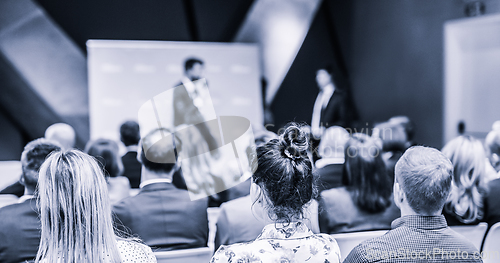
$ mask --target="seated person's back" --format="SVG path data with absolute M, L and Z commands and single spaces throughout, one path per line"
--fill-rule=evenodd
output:
M 364 134 L 354 134 L 349 140 L 346 145 L 345 150 L 346 161 L 343 182 L 345 186 L 324 191 L 321 193 L 319 213 L 321 232 L 328 233 L 334 233 L 360 231 L 386 229 L 390 229 L 390 225 L 392 221 L 400 216 L 400 211 L 394 204 L 392 200 L 392 178 L 387 172 L 383 161 L 380 155 L 380 149 L 373 139 Z
M 253 241 L 245 243 L 240 243 L 227 246 L 221 246 L 214 255 L 211 262 L 303 262 L 320 263 L 328 262 L 335 263 L 340 261 L 340 253 L 337 243 L 331 236 L 324 234 L 315 234 L 306 226 L 304 218 L 304 208 L 313 198 L 315 194 L 314 176 L 312 172 L 312 164 L 307 152 L 309 145 L 306 135 L 297 125 L 291 124 L 285 130 L 279 139 L 274 139 L 262 146 L 257 147 L 258 166 L 252 177 L 252 182 L 250 194 L 253 205 L 252 211 L 256 217 L 263 221 L 266 225 L 259 236 Z
M 15 262 L 21 262 L 35 259 L 40 241 L 40 227 L 41 227 L 36 200 L 33 195 L 37 186 L 38 178 L 38 171 L 47 156 L 52 152 L 61 150 L 60 146 L 56 143 L 42 138 L 33 141 L 27 144 L 22 154 L 21 158 L 22 170 L 21 181 L 24 186 L 24 195 L 19 199 L 18 203 L 7 206 L 0 209 L 0 262 L 6 263 Z
M 392 229 L 383 236 L 363 242 L 354 248 L 343 262 L 470 262 L 482 262 L 479 256 L 479 252 L 470 241 L 449 228 L 442 213 L 442 209 L 450 191 L 453 171 L 453 165 L 442 153 L 435 149 L 421 146 L 416 146 L 407 150 L 397 163 L 395 171 L 396 177 L 394 184 L 394 197 L 396 205 L 401 209 L 402 217 L 392 222 Z
M 147 158 L 165 158 L 170 155 L 175 157 L 174 153 L 175 149 L 170 136 L 165 136 L 166 140 L 171 140 L 165 143 L 161 142 L 159 147 L 153 146 L 148 149 L 147 157 L 140 145 L 138 154 L 139 160 L 142 164 L 141 189 L 136 196 L 127 198 L 115 205 L 113 210 L 116 216 L 116 225 L 123 230 L 139 236 L 147 245 L 164 250 L 181 249 L 207 246 L 208 234 L 208 221 L 207 216 L 208 198 L 191 201 L 188 191 L 176 188 L 172 183 L 172 176 L 178 168 L 177 163 L 155 163 Z M 154 138 L 161 133 L 172 135 L 169 130 L 164 129 L 151 131 L 141 142 L 151 146 Z M 180 145 L 177 141 L 175 145 Z

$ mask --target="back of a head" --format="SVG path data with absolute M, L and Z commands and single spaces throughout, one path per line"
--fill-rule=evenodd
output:
M 411 142 L 413 141 L 415 133 L 415 126 L 414 124 L 409 117 L 403 115 L 399 116 L 395 116 L 390 118 L 388 122 L 399 125 L 403 128 L 406 134 L 407 140 Z
M 338 126 L 333 126 L 326 129 L 321 138 L 319 146 L 319 153 L 322 158 L 340 157 L 344 157 L 344 151 L 345 145 L 349 139 L 349 134 L 347 130 L 342 127 Z
M 120 137 L 121 141 L 126 145 L 124 146 L 136 145 L 139 143 L 140 139 L 140 129 L 138 123 L 134 121 L 127 121 L 121 125 L 120 128 Z
M 408 138 L 407 134 L 404 127 L 400 124 L 395 122 L 388 121 L 384 122 L 378 124 L 374 126 L 372 137 L 382 139 L 382 147 L 383 151 L 387 152 L 391 151 L 395 152 L 398 151 L 402 152 L 408 148 L 411 143 Z
M 269 201 L 270 207 L 266 207 L 270 217 L 278 222 L 289 222 L 293 219 L 300 219 L 303 215 L 303 208 L 316 194 L 315 178 L 312 172 L 312 164 L 307 152 L 309 145 L 308 137 L 298 124 L 290 123 L 285 127 L 284 132 L 280 135 L 278 139 L 273 139 L 257 148 L 258 167 L 253 176 L 253 181 L 263 189 L 264 194 Z
M 73 128 L 69 125 L 65 123 L 55 123 L 47 128 L 45 132 L 45 138 L 51 140 L 58 142 L 62 147 L 65 150 L 73 148 L 75 145 L 76 138 L 76 134 Z
M 449 195 L 453 176 L 453 166 L 449 159 L 437 149 L 421 146 L 415 146 L 408 149 L 398 161 L 395 168 L 396 180 L 404 192 L 408 201 L 409 206 L 417 213 L 421 215 L 431 215 L 437 212 L 441 211 Z
M 460 136 L 448 142 L 443 148 L 442 151 L 445 156 L 449 158 L 454 166 L 454 178 L 451 193 L 445 206 L 445 210 L 449 213 L 455 215 L 462 223 L 471 223 L 483 217 L 483 210 L 482 195 L 485 191 L 484 182 L 485 184 L 485 162 L 486 158 L 483 146 L 480 141 L 470 136 Z
M 384 211 L 391 204 L 392 182 L 392 178 L 387 173 L 384 162 L 381 156 L 381 150 L 374 139 L 362 133 L 355 133 L 348 141 L 345 146 L 345 161 L 343 182 L 353 195 L 353 199 L 360 209 L 373 213 Z
M 70 150 L 63 152 L 57 152 L 49 156 L 40 169 L 40 175 L 38 205 L 40 209 L 41 229 L 41 241 L 37 257 L 37 262 L 44 258 L 45 262 L 58 262 L 60 258 L 64 258 L 66 262 L 104 262 L 104 255 L 110 255 L 112 262 L 116 262 L 120 259 L 115 243 L 111 211 L 106 183 L 103 173 L 94 158 L 77 150 Z
M 150 131 L 141 141 L 140 146 L 140 160 L 143 166 L 149 171 L 161 174 L 169 173 L 174 169 L 177 159 L 175 154 L 182 150 L 180 140 L 169 130 L 165 128 L 161 128 Z
M 27 144 L 24 149 L 21 156 L 22 169 L 23 173 L 24 185 L 31 190 L 35 190 L 37 185 L 39 176 L 38 172 L 41 166 L 49 154 L 56 151 L 60 151 L 61 149 L 57 142 L 50 141 L 44 138 L 39 138 Z
M 123 174 L 123 164 L 120 156 L 119 155 L 119 148 L 117 143 L 111 140 L 107 139 L 98 139 L 93 141 L 88 142 L 85 148 L 85 152 L 91 156 L 97 159 L 99 164 L 104 171 L 106 176 L 114 177 L 119 176 Z

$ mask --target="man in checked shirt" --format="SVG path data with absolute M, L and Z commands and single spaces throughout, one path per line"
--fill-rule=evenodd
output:
M 450 191 L 453 176 L 453 167 L 450 161 L 439 151 L 430 147 L 415 146 L 407 150 L 397 163 L 395 169 L 394 197 L 396 205 L 401 209 L 401 217 L 392 222 L 392 229 L 382 236 L 363 242 L 354 248 L 343 262 L 476 262 L 482 262 L 479 252 L 472 243 L 459 234 L 450 229 L 442 213 L 442 209 Z

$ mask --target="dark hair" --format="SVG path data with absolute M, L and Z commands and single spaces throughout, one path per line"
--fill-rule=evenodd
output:
M 417 213 L 423 215 L 430 215 L 442 209 L 449 195 L 451 187 L 453 175 L 453 166 L 450 160 L 442 153 L 434 148 L 419 146 L 415 146 L 408 149 L 398 161 L 395 168 L 395 174 L 396 180 L 400 185 L 405 194 L 411 208 Z
M 121 141 L 127 146 L 133 145 L 137 145 L 140 140 L 140 131 L 138 123 L 134 121 L 127 121 L 121 125 L 120 130 Z
M 185 62 L 185 71 L 187 71 L 191 69 L 195 64 L 199 64 L 203 65 L 204 63 L 201 59 L 195 58 L 194 57 L 187 59 Z
M 178 137 L 169 130 L 165 128 L 159 128 L 161 129 L 156 129 L 147 134 L 141 141 L 142 150 L 139 158 L 142 164 L 147 169 L 154 172 L 165 173 L 171 172 L 174 167 L 177 160 L 176 155 L 181 149 L 181 142 Z M 155 140 L 161 137 L 161 140 Z
M 343 182 L 351 194 L 354 202 L 360 209 L 372 213 L 377 213 L 385 210 L 391 203 L 392 185 L 393 181 L 386 171 L 385 164 L 381 156 L 381 150 L 375 142 L 375 140 L 365 134 L 355 133 L 347 142 L 345 148 L 345 161 Z
M 121 175 L 123 172 L 123 164 L 121 158 L 118 154 L 119 149 L 117 143 L 111 140 L 107 139 L 98 139 L 88 143 L 85 148 L 85 152 L 91 156 L 97 159 L 100 166 L 104 171 L 105 176 L 115 177 Z
M 50 141 L 44 138 L 40 138 L 35 140 L 28 143 L 25 147 L 22 153 L 21 159 L 24 182 L 25 186 L 35 189 L 38 182 L 38 171 L 48 155 L 54 152 L 60 151 L 61 149 L 57 142 Z
M 315 184 L 316 179 L 312 171 L 312 164 L 308 155 L 309 142 L 305 132 L 301 130 L 300 126 L 295 123 L 290 123 L 284 128 L 284 132 L 280 135 L 278 139 L 273 139 L 257 148 L 258 167 L 253 176 L 253 181 L 263 189 L 265 195 L 270 202 L 270 206 L 268 210 L 270 218 L 286 223 L 290 223 L 293 218 L 301 218 L 303 215 L 303 206 L 316 196 L 317 192 Z

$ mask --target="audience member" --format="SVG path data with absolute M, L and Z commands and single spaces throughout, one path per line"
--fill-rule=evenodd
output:
M 40 167 L 50 153 L 61 150 L 57 143 L 41 138 L 28 143 L 25 147 L 21 157 L 22 169 L 22 173 L 20 182 L 25 186 L 24 195 L 19 199 L 17 204 L 13 204 L 0 209 L 0 262 L 4 263 L 29 261 L 35 259 L 40 241 L 40 221 L 38 217 L 38 210 L 36 206 L 36 200 L 34 196 L 39 176 L 38 171 Z
M 107 139 L 99 139 L 88 142 L 85 149 L 86 153 L 96 158 L 104 173 L 108 187 L 109 198 L 112 205 L 125 198 L 130 195 L 130 182 L 126 177 L 122 176 L 124 168 L 121 159 L 118 154 L 119 150 L 117 142 Z
M 489 194 L 486 200 L 486 209 L 487 213 L 484 221 L 488 223 L 489 227 L 493 226 L 495 223 L 500 222 L 500 178 L 492 180 L 488 183 L 488 190 Z M 500 121 L 495 122 L 493 130 L 488 134 L 485 141 L 487 154 L 492 166 L 494 167 L 496 175 L 500 175 L 499 170 L 500 172 Z
M 453 178 L 453 165 L 442 153 L 435 149 L 427 147 L 416 146 L 408 149 L 396 164 L 396 176 L 394 184 L 394 199 L 397 205 L 401 210 L 402 217 L 392 222 L 392 229 L 383 236 L 363 242 L 355 247 L 346 258 L 344 262 L 470 262 L 482 262 L 478 251 L 471 242 L 447 226 L 446 220 L 442 214 L 442 210 L 450 191 Z
M 76 138 L 76 134 L 72 126 L 69 125 L 65 123 L 55 123 L 48 127 L 45 132 L 45 138 L 51 140 L 58 142 L 62 147 L 65 150 L 73 148 L 75 146 Z
M 492 180 L 500 178 L 500 127 L 489 132 L 485 139 L 485 147 L 489 165 L 486 166 L 488 175 L 489 176 L 488 180 Z
M 356 133 L 350 138 L 345 146 L 345 170 L 343 180 L 345 186 L 323 191 L 320 198 L 320 228 L 322 233 L 333 233 L 383 229 L 390 229 L 390 225 L 392 221 L 400 216 L 400 212 L 392 200 L 392 186 L 393 178 L 387 174 L 384 163 L 380 155 L 380 149 L 373 138 L 361 133 Z
M 342 186 L 342 177 L 345 159 L 344 156 L 344 147 L 349 138 L 349 133 L 343 128 L 339 126 L 335 126 L 329 128 L 324 132 L 319 145 L 319 154 L 322 158 L 315 162 L 315 171 L 319 177 L 318 188 L 319 192 L 325 190 Z
M 153 130 L 141 140 L 138 154 L 142 167 L 140 191 L 136 196 L 127 198 L 118 203 L 114 208 L 118 227 L 137 235 L 147 244 L 152 247 L 167 250 L 203 247 L 207 247 L 208 231 L 208 221 L 207 217 L 208 199 L 204 198 L 191 201 L 188 191 L 176 188 L 172 183 L 172 176 L 179 167 L 175 155 L 176 150 L 180 151 L 182 147 L 177 137 L 172 138 L 172 133 L 165 128 Z
M 407 116 L 396 116 L 389 119 L 389 121 L 377 124 L 373 130 L 372 137 L 382 140 L 382 157 L 386 165 L 387 170 L 392 177 L 394 177 L 394 169 L 397 162 L 407 148 L 413 145 L 414 128 L 412 123 Z
M 94 158 L 77 150 L 70 150 L 65 152 L 57 152 L 48 157 L 40 169 L 37 204 L 40 209 L 41 231 L 41 242 L 36 258 L 36 262 L 114 262 L 157 262 L 150 248 L 133 240 L 129 240 L 117 237 L 114 231 L 111 210 L 105 178 L 101 169 Z
M 70 125 L 63 123 L 55 123 L 47 128 L 45 132 L 45 138 L 49 140 L 57 142 L 63 149 L 70 149 L 74 147 L 76 139 L 76 134 L 74 130 Z M 0 191 L 0 194 L 12 194 L 21 197 L 24 193 L 24 187 L 21 182 L 17 182 L 13 184 Z
M 123 175 L 129 179 L 132 188 L 139 188 L 141 177 L 141 165 L 137 159 L 137 146 L 140 140 L 140 134 L 139 125 L 134 121 L 127 121 L 121 125 L 120 130 L 120 140 L 123 142 L 127 149 L 127 153 L 123 156 L 122 155 L 122 160 L 124 168 L 124 173 Z
M 443 212 L 447 220 L 448 225 L 471 224 L 477 224 L 482 220 L 485 212 L 484 199 L 486 194 L 485 173 L 485 162 L 486 158 L 482 143 L 476 139 L 470 136 L 460 136 L 448 142 L 443 148 L 442 153 L 449 158 L 454 166 L 452 186 L 447 202 L 445 204 Z
M 251 241 L 257 238 L 265 225 L 262 221 L 258 220 L 252 213 L 252 203 L 250 195 L 251 178 L 248 180 L 230 189 L 239 188 L 241 193 L 244 187 L 247 193 L 239 198 L 223 203 L 220 207 L 220 213 L 217 222 L 217 229 L 215 239 L 215 251 L 221 245 L 231 245 L 231 244 Z M 309 206 L 305 209 L 304 216 L 306 225 L 311 229 L 313 233 L 319 233 L 319 228 L 317 215 L 318 213 L 318 204 L 314 199 Z M 255 142 L 257 146 L 263 145 L 270 140 L 278 138 L 276 134 L 265 130 L 254 129 Z
M 252 210 L 256 217 L 260 218 L 266 225 L 257 239 L 251 242 L 235 244 L 227 246 L 221 246 L 214 255 L 211 262 L 248 262 L 252 261 L 265 262 L 322 262 L 340 262 L 340 252 L 335 240 L 325 234 L 314 234 L 309 230 L 304 221 L 304 210 L 313 198 L 316 192 L 311 160 L 307 153 L 309 142 L 305 133 L 296 124 L 289 124 L 283 134 L 277 139 L 273 139 L 264 145 L 257 147 L 258 166 L 252 177 L 251 194 Z

